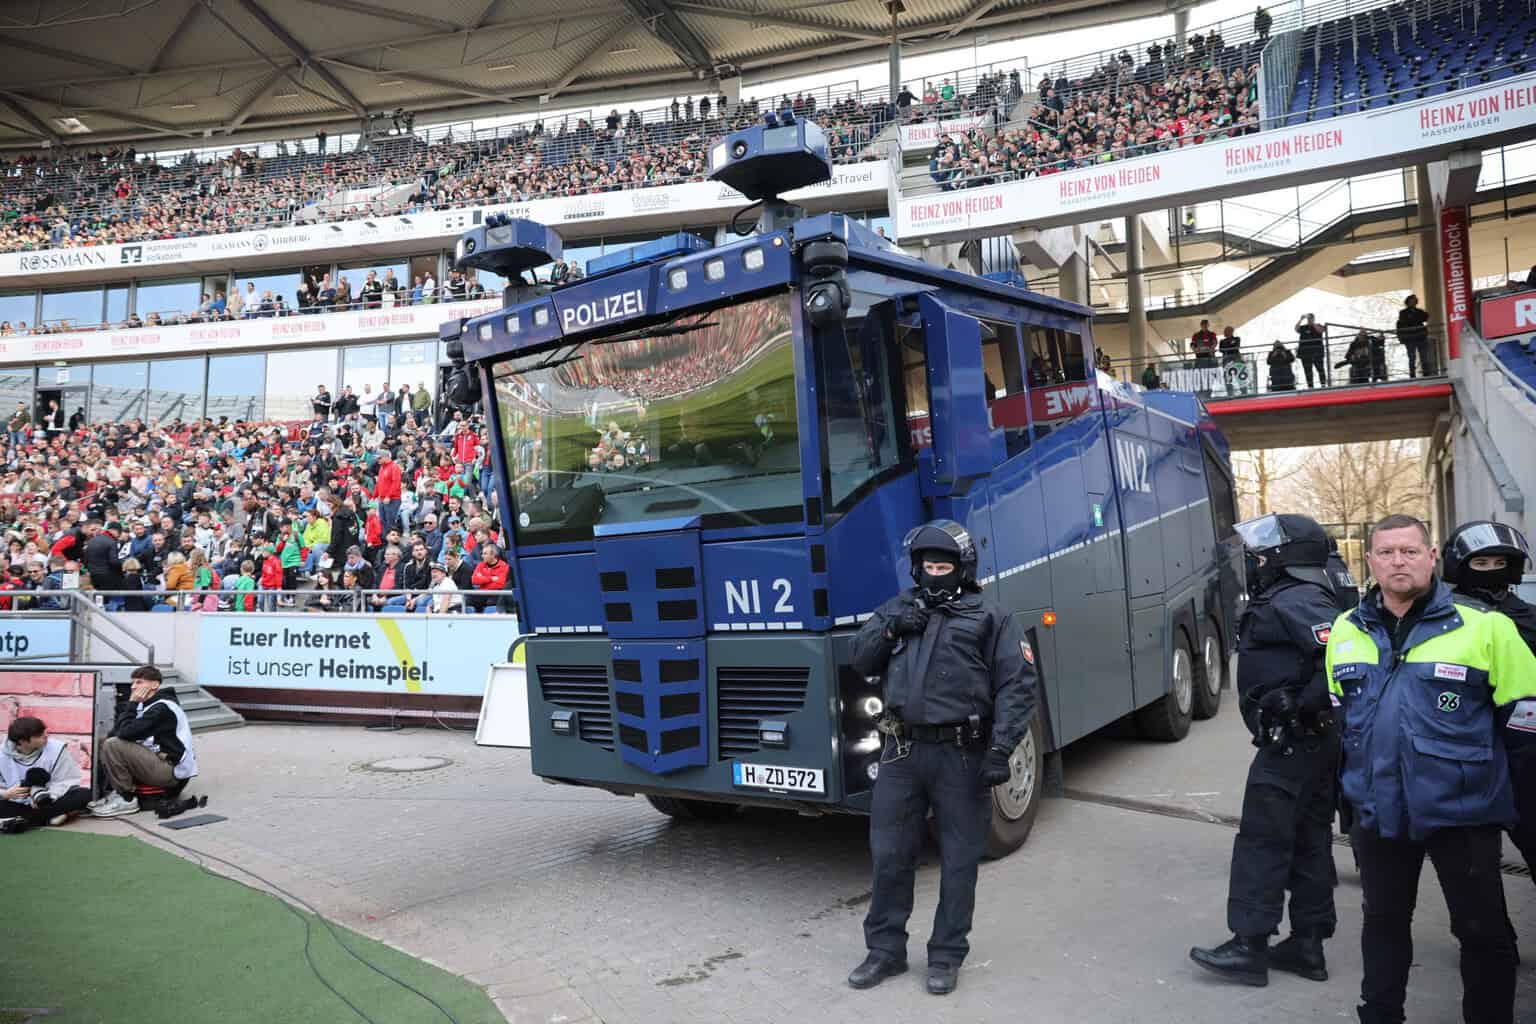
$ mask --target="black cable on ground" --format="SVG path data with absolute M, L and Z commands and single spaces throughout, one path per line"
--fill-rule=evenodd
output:
M 365 958 L 346 944 L 328 919 L 306 901 L 254 871 L 223 858 L 154 832 L 135 822 L 124 819 L 124 823 L 150 837 L 184 851 L 196 859 L 201 870 L 213 877 L 230 879 L 209 869 L 203 858 L 218 862 L 257 881 L 285 898 L 282 904 L 305 924 L 304 956 L 307 964 L 320 982 L 368 1024 L 378 1024 L 325 978 L 314 962 L 310 953 L 312 930 L 310 919 L 292 905 L 296 903 L 324 924 L 336 944 L 352 958 L 375 973 L 414 994 L 432 1006 L 452 1024 L 462 1023 L 435 998 Z

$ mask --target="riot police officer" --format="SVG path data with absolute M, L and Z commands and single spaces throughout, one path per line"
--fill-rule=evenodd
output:
M 1271 514 L 1236 525 L 1244 542 L 1252 599 L 1240 622 L 1237 684 L 1241 712 L 1258 748 L 1249 770 L 1238 836 L 1234 842 L 1227 913 L 1232 939 L 1212 949 L 1195 947 L 1189 954 L 1196 963 L 1220 975 L 1249 985 L 1266 986 L 1270 967 L 1317 981 L 1328 979 L 1322 942 L 1333 934 L 1336 923 L 1331 846 L 1339 740 L 1332 726 L 1324 665 L 1325 645 L 1337 611 L 1334 592 L 1326 573 L 1327 537 L 1319 525 L 1306 516 Z M 1289 889 L 1291 935 L 1271 949 L 1268 944 L 1281 919 Z
M 1442 577 L 1458 598 L 1471 598 L 1511 619 L 1525 643 L 1536 653 L 1536 608 L 1513 593 L 1511 588 L 1520 581 L 1531 554 L 1525 537 L 1517 530 L 1504 524 L 1482 521 L 1459 526 L 1442 545 Z M 1509 833 L 1536 881 L 1536 700 L 1523 700 L 1512 704 L 1505 715 L 1503 733 L 1519 822 Z
M 1337 540 L 1330 536 L 1328 540 L 1328 552 L 1326 564 L 1326 572 L 1335 594 L 1337 607 L 1341 612 L 1351 610 L 1359 604 L 1359 591 L 1358 586 L 1347 564 L 1339 552 Z
M 940 851 L 941 893 L 928 946 L 928 992 L 940 995 L 954 991 L 961 963 L 968 952 L 978 866 L 986 845 L 991 822 L 991 788 L 1010 779 L 1010 757 L 1028 729 L 1036 706 L 1034 654 L 1018 622 L 984 601 L 975 577 L 976 550 L 970 534 L 956 521 L 937 519 L 908 533 L 903 546 L 916 585 L 879 607 L 854 638 L 853 665 L 862 675 L 883 675 L 885 745 L 872 797 L 870 836 L 873 871 L 872 899 L 864 924 L 868 957 L 848 976 L 851 987 L 866 989 L 907 970 L 906 924 L 912 909 L 916 863 L 932 810 Z

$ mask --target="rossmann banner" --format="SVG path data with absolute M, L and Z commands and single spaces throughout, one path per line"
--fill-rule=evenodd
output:
M 1535 74 L 1429 99 L 1156 154 L 986 187 L 905 197 L 898 200 L 895 221 L 898 238 L 903 241 L 948 241 L 982 230 L 1055 226 L 1191 201 L 1201 201 L 1417 162 L 1472 142 L 1486 145 L 1536 126 L 1536 78 Z
M 349 248 L 450 247 L 459 233 L 476 224 L 485 214 L 495 212 L 538 220 L 570 239 L 654 223 L 675 224 L 681 218 L 705 214 L 713 220 L 750 202 L 736 190 L 711 182 L 694 182 L 669 186 L 544 199 L 479 208 L 442 211 L 200 237 L 29 252 L 0 253 L 0 279 L 10 276 L 89 279 L 111 269 L 158 267 L 193 262 L 232 266 L 273 263 L 272 257 Z M 831 181 L 787 194 L 787 198 L 810 205 L 856 207 L 873 203 L 884 205 L 890 181 L 889 165 L 884 161 L 835 166 Z
M 288 346 L 375 339 L 398 340 L 430 336 L 436 339 L 441 323 L 481 315 L 501 307 L 498 299 L 285 317 L 264 317 L 225 322 L 30 336 L 0 336 L 0 365 L 132 357 L 152 358 L 181 353 L 226 352 L 247 349 L 269 351 Z
M 203 617 L 199 631 L 198 684 L 205 687 L 244 687 L 473 696 L 482 696 L 490 665 L 512 661 L 511 646 L 518 636 L 517 620 L 503 617 L 404 615 L 373 616 L 257 615 L 212 615 Z

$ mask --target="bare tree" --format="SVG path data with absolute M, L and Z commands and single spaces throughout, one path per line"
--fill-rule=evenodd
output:
M 1300 463 L 1279 451 L 1261 449 L 1234 453 L 1232 463 L 1239 518 L 1247 519 L 1273 511 L 1272 498 L 1276 486 L 1290 480 L 1300 469 Z
M 1300 462 L 1299 469 L 1276 494 L 1280 503 L 1307 514 L 1322 523 L 1345 524 L 1369 524 L 1391 513 L 1401 512 L 1425 518 L 1428 512 L 1428 494 L 1422 466 L 1423 446 L 1421 439 L 1403 439 L 1312 448 Z

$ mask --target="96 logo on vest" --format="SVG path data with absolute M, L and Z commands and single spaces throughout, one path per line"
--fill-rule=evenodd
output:
M 1454 712 L 1459 708 L 1460 698 L 1459 694 L 1451 691 L 1445 691 L 1438 695 L 1438 709 L 1442 712 Z

